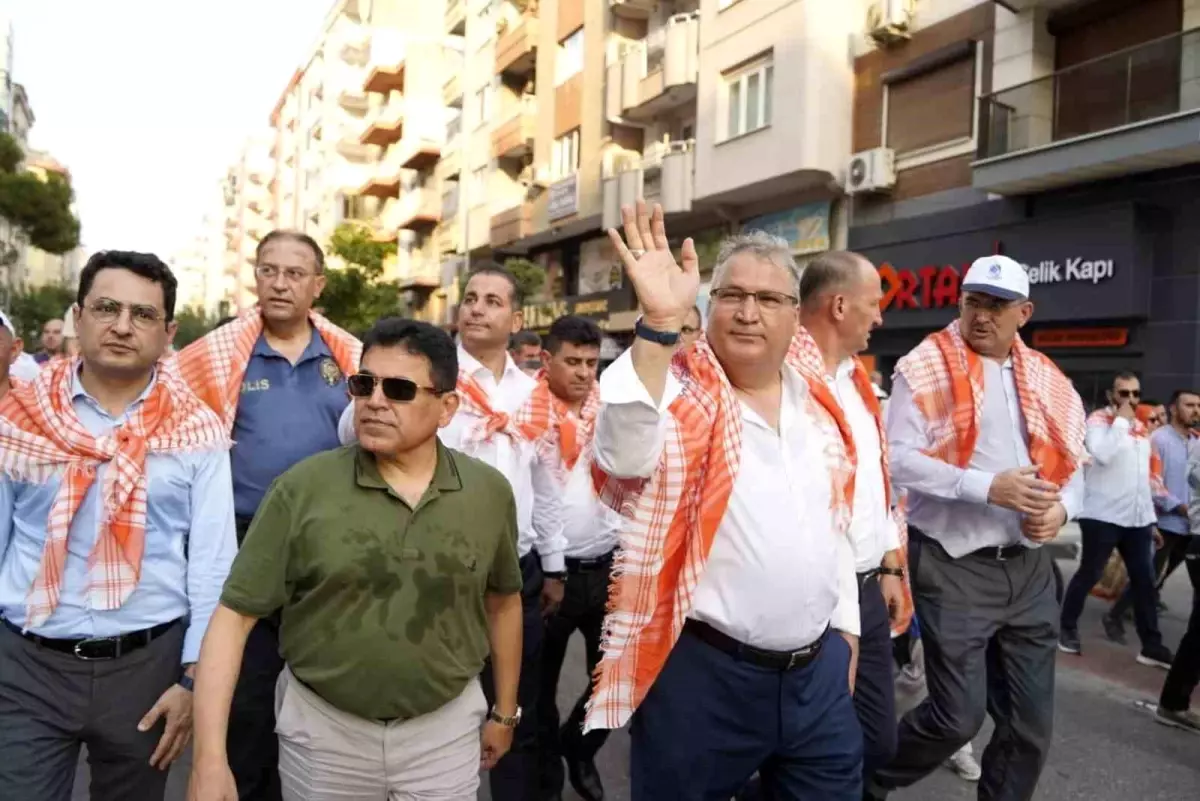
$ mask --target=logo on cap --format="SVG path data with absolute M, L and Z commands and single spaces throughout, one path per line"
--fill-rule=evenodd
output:
M 988 276 L 991 278 L 1000 278 L 1002 270 L 1000 264 L 994 261 L 990 266 L 988 272 Z

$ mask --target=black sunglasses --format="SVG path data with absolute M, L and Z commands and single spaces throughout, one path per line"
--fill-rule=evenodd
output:
M 347 377 L 347 387 L 350 395 L 355 398 L 368 398 L 373 395 L 376 383 L 382 387 L 383 394 L 389 401 L 405 403 L 413 401 L 417 395 L 418 391 L 424 391 L 434 395 L 441 395 L 445 393 L 430 387 L 421 386 L 409 379 L 396 377 L 380 377 L 370 374 L 359 373 Z
M 1115 391 L 1116 396 L 1124 399 L 1133 398 L 1140 398 L 1141 394 L 1140 390 L 1134 389 L 1123 389 Z

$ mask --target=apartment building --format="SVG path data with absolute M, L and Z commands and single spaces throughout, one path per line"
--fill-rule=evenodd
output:
M 224 295 L 232 309 L 240 312 L 254 305 L 257 301 L 254 274 L 256 249 L 260 240 L 275 226 L 276 212 L 270 187 L 276 175 L 276 160 L 272 157 L 275 138 L 274 131 L 248 137 L 237 158 L 228 168 L 221 187 L 222 201 L 221 219 L 224 243 L 223 256 Z
M 628 339 L 636 314 L 634 299 L 603 230 L 619 222 L 619 206 L 640 197 L 663 204 L 674 241 L 695 237 L 708 271 L 721 237 L 742 226 L 764 227 L 787 237 L 799 258 L 827 249 L 838 236 L 840 181 L 849 158 L 854 69 L 845 47 L 853 30 L 862 30 L 859 3 L 825 3 L 806 0 L 460 0 L 446 3 L 446 32 L 462 37 L 462 69 L 447 75 L 443 100 L 454 109 L 436 174 L 443 178 L 443 216 L 437 230 L 444 252 L 442 282 L 452 309 L 454 279 L 471 258 L 519 256 L 537 261 L 547 273 L 543 292 L 525 306 L 527 324 L 536 330 L 567 312 L 594 317 L 610 331 L 610 353 Z
M 1033 285 L 1034 320 L 1023 332 L 1029 342 L 1048 353 L 1072 377 L 1086 403 L 1099 404 L 1115 370 L 1136 370 L 1148 394 L 1161 397 L 1200 378 L 1200 268 L 1194 256 L 1200 246 L 1200 230 L 1195 225 L 1200 195 L 1200 6 L 1195 0 L 1003 0 L 936 0 L 887 8 L 855 61 L 856 83 L 852 164 L 846 186 L 852 205 L 849 243 L 879 265 L 886 287 L 884 327 L 872 337 L 872 347 L 884 372 L 925 334 L 954 318 L 962 269 L 980 255 L 1003 252 L 1027 265 Z

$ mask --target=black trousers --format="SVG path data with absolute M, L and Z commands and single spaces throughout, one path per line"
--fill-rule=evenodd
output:
M 576 739 L 571 745 L 574 752 L 583 759 L 592 760 L 609 736 L 608 730 L 596 730 L 583 735 L 581 731 L 591 690 L 591 677 L 601 656 L 601 639 L 607 603 L 612 553 L 598 560 L 568 560 L 568 576 L 563 603 L 557 613 L 546 621 L 540 693 L 538 705 L 538 727 L 541 789 L 543 798 L 553 797 L 565 787 L 557 693 L 559 680 L 569 641 L 574 632 L 579 631 L 585 640 L 588 687 L 579 697 L 562 728 L 567 735 Z
M 1079 520 L 1083 550 L 1079 568 L 1068 585 L 1062 605 L 1061 628 L 1066 631 L 1075 631 L 1089 593 L 1099 580 L 1114 548 L 1118 549 L 1127 569 L 1130 587 L 1127 592 L 1133 600 L 1137 630 L 1143 648 L 1161 646 L 1162 639 L 1159 628 L 1155 594 L 1155 575 L 1151 557 L 1153 546 L 1151 526 L 1125 527 L 1099 520 L 1083 518 Z
M 231 707 L 227 739 L 228 760 L 237 784 L 240 801 L 282 801 L 278 770 L 278 740 L 275 731 L 275 687 L 285 662 L 279 652 L 278 617 L 256 622 L 247 640 Z M 237 521 L 238 542 L 242 541 L 251 521 L 240 517 Z
M 533 801 L 536 795 L 538 764 L 538 706 L 544 626 L 541 611 L 541 594 L 544 581 L 539 558 L 535 551 L 520 559 L 523 578 L 522 598 L 523 614 L 523 640 L 521 669 L 518 690 L 518 703 L 522 709 L 522 719 L 515 732 L 511 749 L 490 772 L 489 780 L 492 801 Z M 494 678 L 490 661 L 485 667 L 481 680 L 489 706 L 495 703 Z
M 860 606 L 861 634 L 853 700 L 863 735 L 863 774 L 868 778 L 895 758 L 897 746 L 897 724 L 895 706 L 894 661 L 888 608 L 882 594 L 877 575 L 860 582 Z
M 91 779 L 88 797 L 94 801 L 162 801 L 169 772 L 150 767 L 149 761 L 163 733 L 166 722 L 161 719 L 149 731 L 139 732 L 137 723 L 181 676 L 180 655 L 185 627 L 177 625 L 143 647 L 111 660 L 87 661 L 43 647 L 0 624 L 0 798 L 4 801 L 71 801 L 81 745 L 87 745 Z
M 1164 543 L 1162 548 L 1153 553 L 1153 564 L 1156 581 L 1155 589 L 1159 590 L 1173 571 L 1182 563 L 1193 538 L 1189 535 L 1169 532 L 1160 530 Z M 1130 587 L 1121 596 L 1114 604 L 1109 613 L 1113 618 L 1121 619 L 1135 601 Z
M 1200 681 L 1200 536 L 1192 536 L 1186 561 L 1188 573 L 1193 589 L 1193 603 L 1187 630 L 1178 647 L 1176 655 L 1163 686 L 1159 705 L 1171 711 L 1186 711 L 1190 705 L 1190 698 Z

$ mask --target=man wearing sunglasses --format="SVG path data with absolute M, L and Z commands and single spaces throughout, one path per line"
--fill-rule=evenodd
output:
M 480 768 L 491 768 L 509 747 L 520 715 L 517 700 L 522 625 L 515 503 L 510 485 L 496 470 L 440 443 L 437 434 L 457 413 L 457 357 L 451 337 L 428 323 L 385 317 L 366 334 L 361 369 L 348 379 L 359 443 L 314 456 L 287 471 L 270 489 L 234 563 L 204 648 L 199 678 L 191 801 L 236 801 L 239 795 L 225 755 L 228 713 L 245 640 L 257 620 L 282 612 L 281 649 L 286 663 L 278 695 L 279 769 L 284 799 L 395 798 L 474 799 Z M 489 708 L 478 676 L 490 651 L 496 702 Z
M 1088 419 L 1085 444 L 1092 459 L 1085 468 L 1085 493 L 1079 521 L 1082 538 L 1081 563 L 1068 586 L 1063 599 L 1058 650 L 1068 654 L 1081 654 L 1081 643 L 1078 622 L 1088 595 L 1100 578 L 1114 548 L 1118 549 L 1126 566 L 1133 595 L 1138 634 L 1142 645 L 1138 663 L 1149 665 L 1170 664 L 1173 656 L 1163 643 L 1156 611 L 1152 559 L 1155 539 L 1162 543 L 1155 531 L 1155 498 L 1166 494 L 1162 474 L 1162 462 L 1152 448 L 1149 428 L 1135 417 L 1140 395 L 1140 381 L 1132 372 L 1117 373 L 1108 392 L 1109 405 L 1092 413 Z M 1110 638 L 1122 641 L 1121 633 L 1108 628 Z
M 340 445 L 336 425 L 347 403 L 345 375 L 357 370 L 361 347 L 357 339 L 312 310 L 324 287 L 324 255 L 315 241 L 302 233 L 276 229 L 263 238 L 257 247 L 255 275 L 258 304 L 184 349 L 178 356 L 177 367 L 192 389 L 222 417 L 235 443 L 231 456 L 239 544 L 244 537 L 269 485 L 288 468 L 311 455 Z M 277 620 L 263 620 L 250 636 L 235 698 L 230 729 L 230 757 L 243 801 L 276 801 L 279 797 L 274 709 L 275 686 L 282 664 L 278 651 Z

